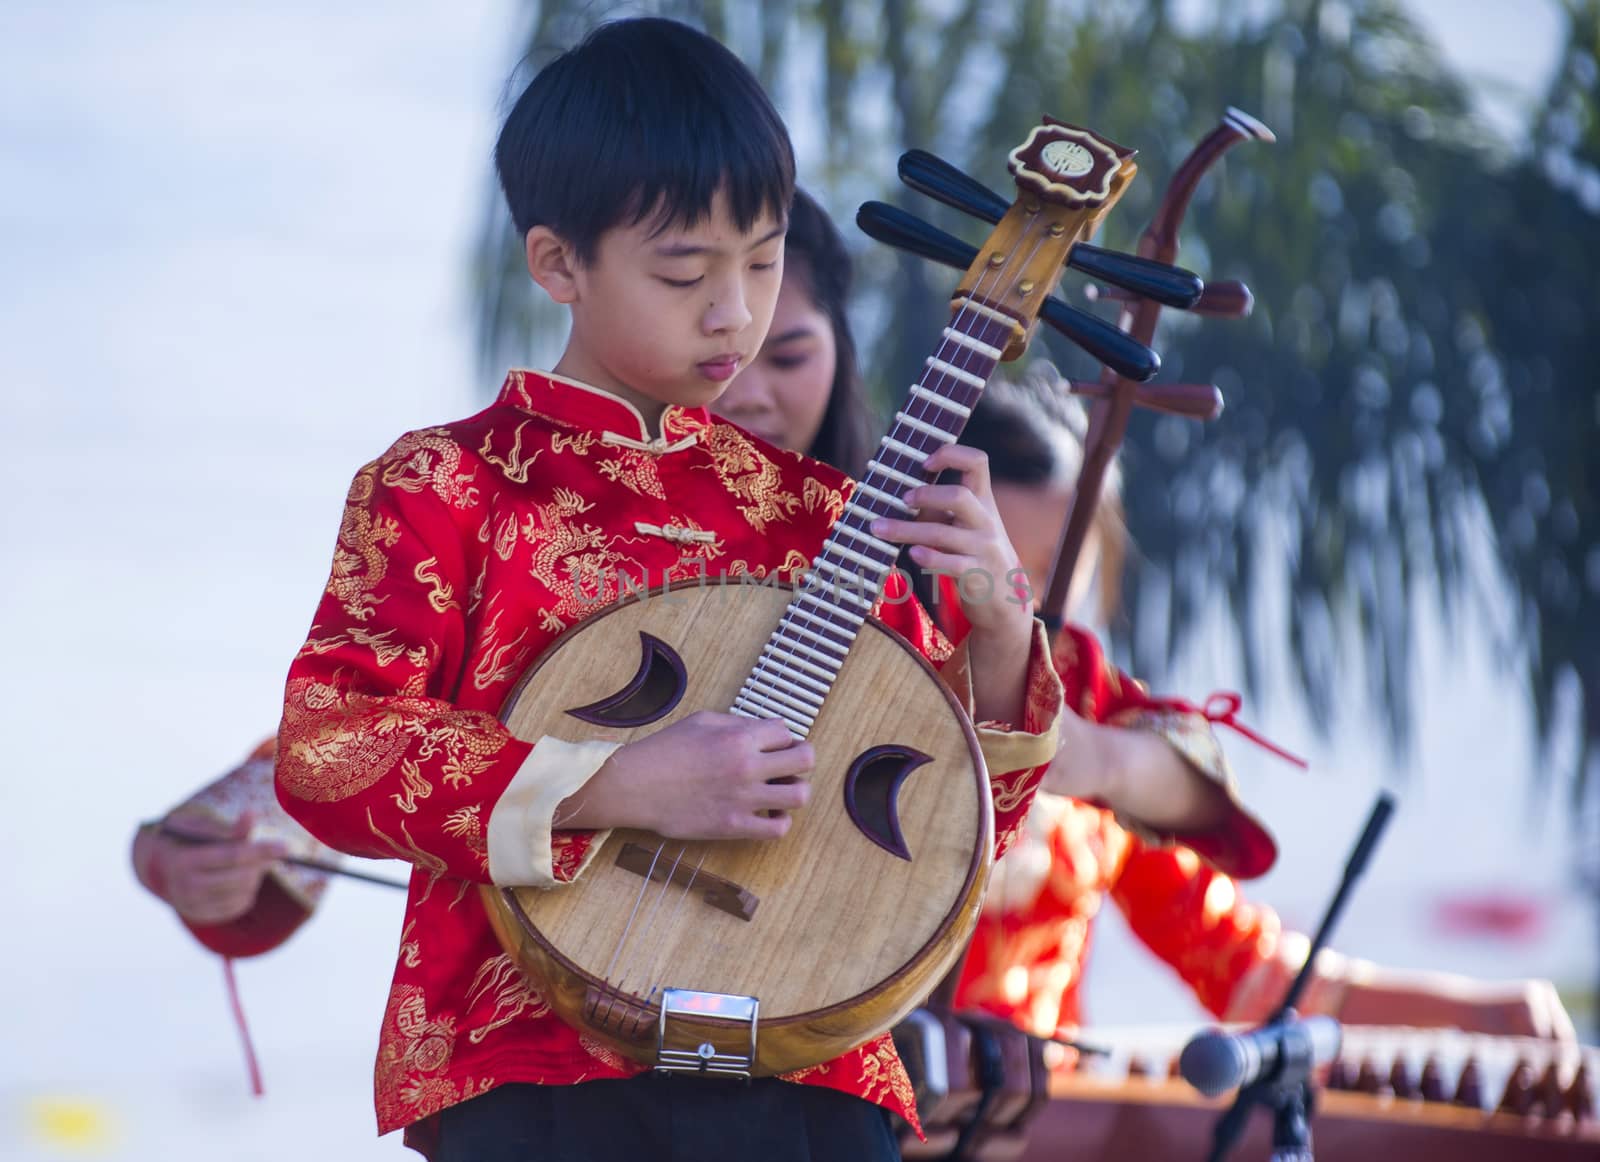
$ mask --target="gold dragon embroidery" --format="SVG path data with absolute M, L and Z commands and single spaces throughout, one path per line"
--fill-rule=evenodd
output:
M 474 688 L 481 691 L 514 677 L 519 673 L 529 650 L 521 645 L 527 637 L 531 627 L 524 625 L 513 640 L 496 642 L 504 609 L 495 609 L 480 635 L 480 657 L 473 670 L 472 680 Z M 491 598 L 491 607 L 498 598 L 498 594 Z
M 486 433 L 478 454 L 488 463 L 500 468 L 507 480 L 519 484 L 527 484 L 529 469 L 544 449 L 536 449 L 524 458 L 522 451 L 523 431 L 532 420 L 524 420 L 514 429 L 512 446 L 505 458 L 497 456 L 492 450 L 494 431 Z
M 373 617 L 378 606 L 388 599 L 374 593 L 387 574 L 388 562 L 383 550 L 394 547 L 402 536 L 395 518 L 371 514 L 365 506 L 372 496 L 376 465 L 367 465 L 353 481 L 343 517 L 326 592 L 338 601 L 347 615 L 357 621 L 366 621 Z
M 502 954 L 481 964 L 466 994 L 469 1010 L 488 1000 L 492 1007 L 488 1022 L 472 1030 L 467 1037 L 474 1044 L 479 1044 L 492 1032 L 523 1016 L 533 1020 L 550 1012 L 550 1007 L 543 997 L 530 985 L 508 955 Z
M 426 599 L 435 612 L 441 614 L 459 606 L 455 600 L 453 587 L 438 574 L 438 558 L 434 556 L 419 562 L 413 570 L 414 579 L 431 587 Z
M 459 509 L 471 507 L 477 501 L 478 489 L 472 483 L 474 474 L 471 470 L 460 472 L 462 449 L 444 429 L 430 429 L 403 435 L 382 459 L 384 467 L 380 480 L 387 486 L 416 494 L 429 487 L 439 499 Z
M 702 442 L 711 460 L 710 466 L 725 489 L 742 503 L 736 507 L 748 524 L 758 533 L 766 533 L 768 523 L 788 521 L 791 515 L 802 506 L 802 500 L 793 493 L 782 488 L 782 472 L 777 464 L 759 453 L 750 441 L 730 425 L 714 424 L 706 428 Z

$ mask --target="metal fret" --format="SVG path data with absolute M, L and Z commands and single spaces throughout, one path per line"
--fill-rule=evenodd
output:
M 954 437 L 952 433 L 923 421 L 907 415 L 904 411 L 896 412 L 895 419 L 898 424 L 904 424 L 921 433 L 933 437 L 941 443 L 949 443 L 953 441 Z
M 826 551 L 838 553 L 847 559 L 873 568 L 880 571 L 886 571 L 888 567 L 876 560 L 846 547 L 834 540 Z
M 794 604 L 790 606 L 788 612 L 802 615 L 813 621 L 841 632 L 852 633 L 864 623 L 864 617 L 851 611 L 828 604 L 811 592 L 807 592 L 798 596 Z M 851 623 L 849 627 L 842 627 L 826 621 L 818 615 L 803 608 L 799 602 L 811 601 L 826 612 L 846 619 Z
M 843 584 L 830 586 L 831 593 L 835 596 L 848 600 L 864 609 L 871 610 L 873 602 L 862 595 L 869 587 L 867 580 L 854 574 L 845 573 L 840 567 L 824 560 L 820 559 L 816 563 L 818 567 L 827 567 Z
M 986 385 L 986 379 L 937 358 L 931 357 L 924 362 L 930 367 L 936 370 L 939 374 L 948 376 L 975 388 L 982 390 Z
M 847 654 L 849 648 L 841 645 L 832 639 L 801 626 L 786 621 L 780 624 L 780 631 L 792 631 L 826 646 L 837 653 L 838 662 L 820 655 L 812 654 L 823 661 L 838 665 Z M 805 649 L 804 645 L 797 648 Z
M 915 510 L 898 497 L 860 481 L 856 487 L 856 493 L 865 493 L 875 499 L 880 500 L 905 512 L 914 514 Z
M 957 415 L 964 420 L 970 417 L 971 409 L 958 403 L 946 396 L 941 395 L 916 383 L 910 390 L 913 396 L 934 404 Z
M 910 475 L 889 467 L 874 459 L 867 464 L 869 472 L 879 472 L 907 488 L 918 487 L 922 486 L 925 482 Z
M 780 677 L 785 681 L 802 684 L 825 696 L 831 689 L 831 682 L 837 674 L 818 670 L 828 682 L 820 682 L 800 670 L 805 669 L 815 669 L 796 659 L 788 662 L 774 658 L 769 660 L 764 652 L 753 674 L 767 675 L 773 677 Z
M 999 362 L 1004 352 L 962 331 L 947 326 L 942 332 L 943 338 L 975 351 L 994 361 Z
M 859 515 L 868 521 L 876 519 L 876 515 L 864 508 L 857 507 L 852 504 L 845 511 L 834 527 L 834 534 L 846 533 L 859 542 L 867 544 L 892 558 L 898 556 L 898 548 L 892 544 L 857 528 L 848 522 L 851 515 Z
M 919 466 L 925 463 L 930 452 L 919 449 L 890 437 L 885 437 L 881 445 L 898 455 L 902 455 L 912 460 Z
M 740 700 L 768 710 L 775 716 L 781 719 L 793 729 L 797 729 L 803 733 L 814 724 L 815 718 L 783 707 L 756 694 L 742 694 Z
M 825 695 L 819 697 L 813 692 L 789 688 L 787 674 L 763 672 L 752 673 L 742 688 L 742 692 L 755 693 L 765 697 L 776 697 L 793 700 L 795 707 L 805 712 L 814 714 L 824 701 Z
M 837 667 L 831 670 L 823 668 L 805 660 L 797 651 L 804 650 L 812 656 L 822 658 L 801 644 L 786 641 L 779 636 L 769 638 L 757 666 L 764 667 L 769 664 L 780 668 L 797 667 L 815 674 L 830 683 L 837 678 Z M 771 656 L 780 652 L 784 654 L 784 659 Z M 779 634 L 783 628 L 780 624 Z
M 770 685 L 760 689 L 754 689 L 748 682 L 743 694 L 753 695 L 768 701 L 784 704 L 808 719 L 808 726 L 814 721 L 821 708 L 821 699 L 817 700 L 814 704 L 805 702 L 797 698 L 792 698 L 783 691 Z

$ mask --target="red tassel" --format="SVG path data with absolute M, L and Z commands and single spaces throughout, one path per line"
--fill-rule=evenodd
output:
M 1233 692 L 1218 691 L 1209 696 L 1200 712 L 1209 722 L 1227 726 L 1262 748 L 1303 769 L 1309 766 L 1307 761 L 1288 752 L 1237 721 L 1236 716 L 1242 705 L 1241 695 Z
M 233 960 L 230 956 L 223 959 L 228 996 L 243 1048 L 252 1094 L 257 1097 L 263 1096 L 264 1089 L 257 1059 L 238 992 Z

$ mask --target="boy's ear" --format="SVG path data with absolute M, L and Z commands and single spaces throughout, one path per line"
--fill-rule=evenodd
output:
M 525 256 L 530 275 L 556 303 L 567 304 L 577 301 L 578 293 L 574 257 L 568 244 L 550 228 L 541 225 L 530 228 L 525 239 Z

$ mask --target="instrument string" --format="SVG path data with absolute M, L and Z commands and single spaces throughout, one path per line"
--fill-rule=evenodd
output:
M 663 961 L 671 950 L 670 937 L 678 931 L 678 925 L 685 902 L 691 897 L 694 884 L 708 852 L 708 848 L 703 846 L 700 858 L 693 868 L 673 910 L 671 918 L 656 937 L 656 949 L 654 953 L 646 957 L 652 966 L 644 973 L 644 980 L 651 983 L 650 998 L 665 985 L 661 978 Z
M 626 941 L 644 898 L 645 892 L 652 881 L 654 872 L 663 850 L 663 846 L 658 846 L 647 869 L 644 880 L 624 928 L 602 978 L 609 985 L 612 972 L 623 945 Z
M 687 850 L 687 846 L 681 846 L 667 873 L 660 889 L 648 910 L 643 931 L 647 936 L 674 882 L 678 869 Z M 607 1010 L 607 1017 L 624 990 L 632 961 L 624 957 L 622 972 L 615 984 L 608 978 L 605 983 L 612 988 L 611 1005 Z M 614 963 L 622 951 L 627 932 L 625 930 L 612 957 Z M 640 890 L 641 894 L 648 891 L 652 881 L 647 877 Z M 667 843 L 664 839 L 656 851 L 658 857 Z

